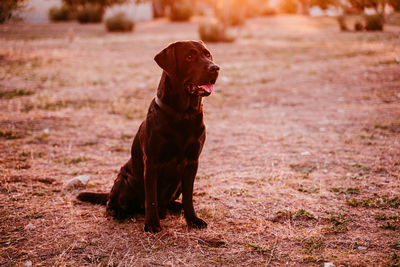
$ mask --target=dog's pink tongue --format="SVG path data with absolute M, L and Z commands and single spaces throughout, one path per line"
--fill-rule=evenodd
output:
M 206 84 L 208 85 L 204 85 L 198 86 L 207 92 L 211 94 L 214 88 L 214 84 Z

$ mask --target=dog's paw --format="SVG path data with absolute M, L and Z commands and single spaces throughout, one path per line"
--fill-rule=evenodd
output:
M 115 210 L 109 209 L 106 210 L 106 215 L 109 216 L 113 217 L 115 220 L 122 221 L 128 218 L 128 214 L 127 213 L 123 211 L 118 209 Z
M 154 233 L 160 232 L 162 229 L 160 225 L 152 224 L 145 224 L 144 229 L 145 232 L 149 232 Z
M 202 229 L 202 228 L 206 228 L 207 227 L 207 223 L 203 220 L 197 217 L 195 217 L 195 218 L 187 222 L 190 227 Z

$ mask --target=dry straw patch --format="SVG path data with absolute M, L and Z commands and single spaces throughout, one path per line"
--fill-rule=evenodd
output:
M 109 36 L 101 25 L 78 25 L 72 22 L 48 25 L 0 25 L 0 87 L 0 169 L 0 265 L 10 266 L 22 264 L 68 266 L 96 265 L 105 266 L 176 266 L 293 265 L 321 266 L 323 262 L 332 262 L 337 266 L 389 266 L 399 264 L 399 185 L 400 161 L 399 138 L 400 128 L 398 64 L 398 26 L 388 26 L 385 33 L 339 33 L 335 21 L 327 18 L 310 18 L 292 16 L 250 20 L 245 24 L 240 37 L 233 43 L 208 45 L 221 69 L 217 90 L 204 103 L 208 135 L 195 187 L 195 206 L 198 212 L 210 224 L 206 230 L 188 230 L 182 214 L 170 214 L 162 223 L 163 231 L 155 235 L 142 232 L 144 216 L 138 215 L 120 223 L 105 216 L 104 207 L 79 203 L 74 198 L 82 188 L 64 189 L 65 182 L 76 175 L 90 175 L 88 189 L 102 191 L 108 191 L 120 167 L 128 158 L 130 143 L 155 93 L 161 71 L 152 60 L 153 55 L 174 39 L 197 39 L 195 22 L 172 24 L 162 20 L 138 24 L 134 34 Z M 66 33 L 73 26 L 75 34 L 74 42 L 68 43 Z

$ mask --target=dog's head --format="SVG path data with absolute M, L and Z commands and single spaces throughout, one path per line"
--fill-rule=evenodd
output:
M 154 59 L 157 63 L 166 73 L 171 80 L 179 83 L 180 87 L 184 89 L 188 94 L 198 96 L 208 96 L 212 92 L 219 73 L 219 67 L 213 63 L 212 55 L 201 41 L 179 41 L 171 44 L 156 55 Z

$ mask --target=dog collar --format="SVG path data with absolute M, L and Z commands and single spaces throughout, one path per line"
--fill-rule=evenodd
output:
M 184 118 L 188 118 L 194 115 L 193 113 L 191 114 L 185 113 L 181 114 L 183 113 L 177 111 L 170 106 L 162 102 L 160 98 L 156 95 L 154 99 L 157 106 L 162 110 L 171 115 L 180 118 L 178 117 Z M 195 112 L 195 114 L 201 113 L 202 112 L 202 108 L 200 108 L 199 112 Z
M 162 102 L 161 99 L 160 100 L 156 94 L 155 98 L 155 102 L 159 108 L 167 112 L 168 113 L 176 115 L 181 115 L 171 107 Z

